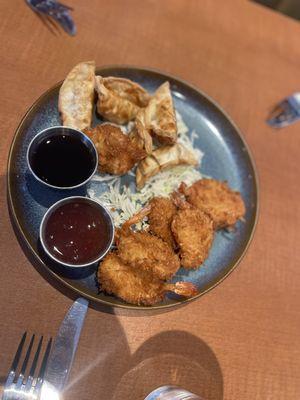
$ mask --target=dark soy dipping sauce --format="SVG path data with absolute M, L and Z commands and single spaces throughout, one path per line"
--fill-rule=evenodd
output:
M 85 201 L 76 200 L 62 205 L 52 212 L 49 216 L 46 222 L 44 234 L 44 239 L 46 247 L 51 254 L 57 259 L 65 263 L 74 265 L 90 263 L 99 257 L 108 247 L 110 243 L 112 232 L 111 225 L 109 219 L 99 207 Z
M 64 135 L 53 135 L 42 140 L 37 145 L 30 156 L 30 163 L 33 170 L 38 177 L 45 182 L 51 185 L 61 187 L 70 187 L 75 186 L 85 181 L 93 173 L 95 166 L 95 158 L 85 143 L 79 137 L 66 134 Z

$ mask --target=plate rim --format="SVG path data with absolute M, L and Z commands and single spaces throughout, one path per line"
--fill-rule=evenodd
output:
M 260 192 L 258 172 L 251 150 L 242 133 L 239 127 L 217 102 L 204 92 L 194 85 L 181 78 L 154 68 L 124 64 L 108 64 L 110 65 L 96 66 L 96 74 L 98 70 L 112 69 L 127 70 L 129 69 L 147 73 L 149 72 L 175 80 L 196 92 L 213 104 L 224 116 L 230 123 L 236 131 L 245 148 L 254 172 L 254 179 L 253 179 L 256 197 L 253 226 L 246 245 L 237 260 L 230 267 L 226 274 L 215 282 L 209 287 L 191 298 L 184 299 L 174 303 L 166 304 L 155 304 L 151 306 L 140 306 L 127 303 L 121 304 L 113 304 L 110 302 L 91 295 L 75 287 L 45 264 L 39 255 L 30 244 L 19 222 L 14 206 L 11 190 L 11 174 L 12 154 L 14 150 L 16 141 L 20 135 L 20 131 L 24 122 L 41 100 L 62 85 L 64 80 L 61 80 L 42 93 L 27 110 L 24 114 L 15 130 L 9 150 L 7 165 L 7 180 L 6 178 L 7 187 L 8 205 L 10 210 L 10 214 L 26 246 L 37 260 L 40 267 L 49 274 L 70 290 L 94 303 L 104 305 L 113 308 L 118 308 L 130 310 L 150 311 L 162 309 L 167 310 L 187 304 L 198 299 L 216 287 L 226 279 L 236 268 L 244 258 L 254 237 L 258 221 L 260 208 L 260 203 L 259 196 Z

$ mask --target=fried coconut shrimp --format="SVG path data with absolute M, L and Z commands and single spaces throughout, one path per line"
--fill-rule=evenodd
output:
M 174 193 L 172 196 L 174 202 L 179 208 L 172 221 L 171 226 L 172 232 L 179 249 L 179 253 L 182 266 L 187 269 L 197 268 L 203 263 L 208 256 L 213 240 L 214 233 L 213 228 L 213 222 L 209 216 L 200 210 L 190 205 L 189 203 L 182 199 L 178 193 Z
M 91 138 L 97 149 L 99 157 L 99 167 L 100 171 L 112 174 L 122 175 L 129 171 L 135 164 L 146 156 L 145 152 L 137 147 L 130 139 L 127 135 L 123 134 L 120 128 L 110 124 L 97 125 L 95 128 L 84 129 L 84 133 Z
M 171 229 L 171 225 L 173 218 L 177 211 L 177 209 L 173 202 L 169 198 L 159 197 L 153 197 L 149 203 L 151 209 L 148 216 L 148 220 L 150 225 L 150 231 L 154 234 L 162 239 L 172 247 L 175 248 L 175 243 Z
M 186 282 L 178 282 L 174 284 L 167 283 L 155 277 L 150 273 L 141 269 L 136 269 L 124 263 L 116 253 L 109 253 L 101 264 L 98 271 L 98 279 L 101 289 L 110 294 L 113 294 L 127 302 L 138 305 L 152 305 L 162 300 L 167 292 L 172 292 L 185 297 L 191 297 L 197 294 L 197 289 L 192 283 Z
M 140 270 L 147 271 L 157 278 L 164 280 L 171 278 L 176 273 L 180 266 L 179 258 L 168 244 L 158 237 L 152 235 L 145 231 L 139 231 L 135 232 L 130 229 L 131 225 L 135 224 L 145 217 L 150 212 L 150 207 L 146 207 L 140 212 L 124 223 L 122 228 L 117 231 L 116 238 L 116 243 L 118 247 L 118 253 L 122 261 L 131 266 Z
M 180 190 L 186 197 L 189 203 L 208 214 L 212 218 L 214 225 L 214 229 L 220 229 L 233 226 L 238 220 L 244 216 L 245 212 L 245 206 L 242 198 L 239 192 L 234 191 L 229 188 L 226 182 L 223 182 L 212 179 L 201 179 L 193 184 L 192 186 L 188 187 L 184 184 L 181 183 Z

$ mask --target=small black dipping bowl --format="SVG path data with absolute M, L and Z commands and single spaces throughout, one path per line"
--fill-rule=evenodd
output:
M 60 189 L 74 189 L 84 185 L 90 180 L 96 171 L 98 166 L 98 153 L 92 141 L 82 132 L 73 128 L 58 126 L 53 126 L 42 131 L 33 138 L 28 147 L 27 154 L 27 163 L 30 171 L 37 180 L 51 188 Z
M 110 212 L 102 205 L 98 202 L 87 197 L 73 196 L 58 201 L 48 209 L 43 218 L 40 227 L 40 241 L 43 248 L 47 255 L 55 261 L 64 266 L 77 268 L 86 267 L 100 261 L 107 254 L 111 247 L 114 239 L 114 224 Z

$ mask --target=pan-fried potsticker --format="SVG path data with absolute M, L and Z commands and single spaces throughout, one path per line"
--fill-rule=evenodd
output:
M 176 116 L 169 82 L 165 82 L 159 87 L 151 98 L 148 105 L 137 114 L 136 125 L 138 136 L 143 137 L 152 135 L 162 144 L 166 144 L 170 145 L 176 143 L 178 137 Z
M 97 110 L 99 114 L 109 121 L 119 124 L 125 124 L 134 119 L 141 108 L 145 107 L 148 104 L 150 97 L 146 90 L 136 83 L 127 79 L 114 77 L 106 77 L 96 76 L 95 84 L 98 95 Z
M 58 106 L 62 121 L 62 124 L 80 130 L 91 126 L 95 79 L 95 62 L 93 61 L 78 63 L 69 73 L 60 88 Z
M 141 189 L 145 184 L 147 180 L 158 173 L 162 171 L 178 165 L 193 165 L 195 166 L 199 163 L 194 154 L 180 143 L 177 143 L 173 145 L 163 146 L 159 148 L 154 151 L 140 162 L 137 167 L 136 172 L 136 184 L 138 189 Z

